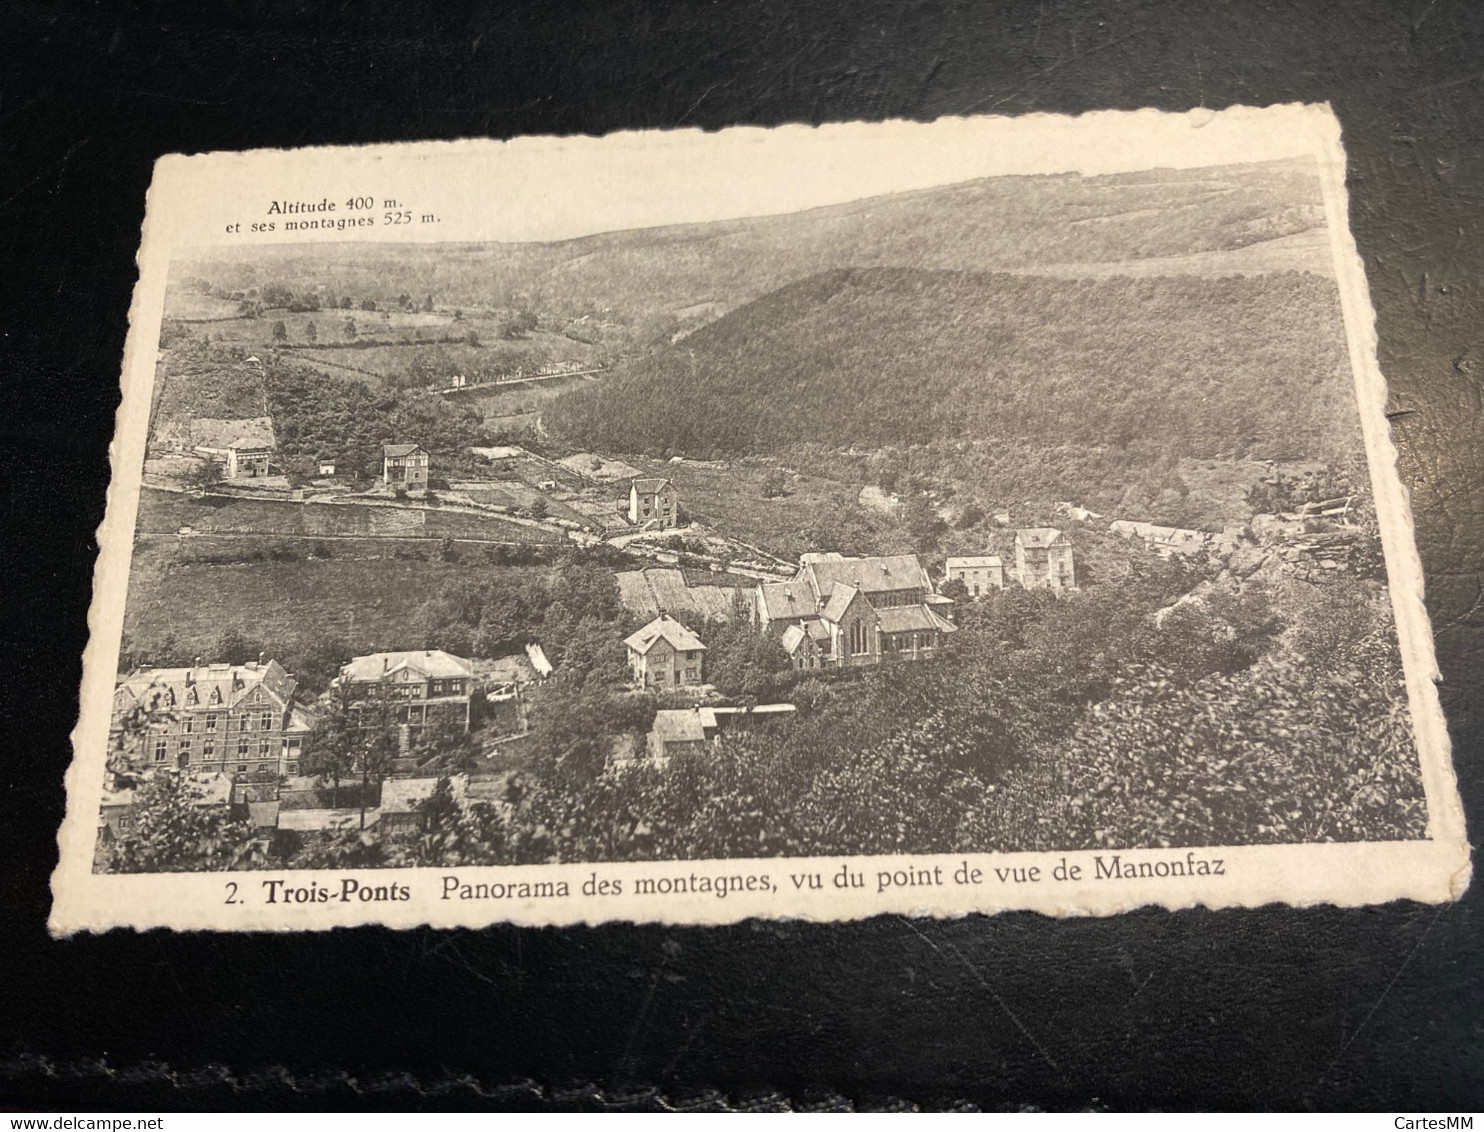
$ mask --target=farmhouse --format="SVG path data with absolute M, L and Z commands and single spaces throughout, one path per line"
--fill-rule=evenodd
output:
M 194 453 L 221 461 L 225 480 L 235 480 L 267 477 L 270 473 L 269 466 L 274 444 L 271 422 L 266 418 L 227 420 L 212 418 L 196 418 L 190 421 L 189 430 Z
M 274 660 L 236 665 L 220 663 L 177 668 L 139 668 L 117 684 L 113 703 L 112 734 L 144 767 L 172 766 L 197 772 L 260 777 L 298 774 L 301 753 L 314 719 L 295 699 L 296 681 Z
M 388 443 L 383 445 L 383 483 L 390 488 L 401 487 L 410 490 L 422 490 L 428 488 L 429 453 L 417 444 L 394 444 Z
M 658 478 L 634 478 L 630 484 L 628 518 L 632 525 L 641 526 L 653 524 L 660 529 L 668 529 L 676 526 L 678 522 L 678 503 L 676 491 L 670 479 Z
M 466 732 L 470 723 L 470 705 L 475 682 L 471 662 L 438 649 L 403 652 L 384 652 L 355 657 L 345 665 L 334 683 L 348 699 L 350 714 L 358 726 L 369 727 L 385 723 L 397 726 L 404 747 L 414 741 L 425 726 L 438 723 L 451 724 Z
M 988 555 L 984 556 L 959 556 L 947 558 L 945 565 L 945 581 L 962 581 L 970 597 L 977 598 L 988 592 L 990 588 L 1003 590 L 1005 583 L 1003 561 L 999 556 Z
M 1076 588 L 1072 543 L 1062 532 L 1054 528 L 1026 528 L 1017 531 L 1015 540 L 1016 578 L 1024 588 L 1062 591 Z
M 934 593 L 929 579 L 915 555 L 851 558 L 835 553 L 812 553 L 803 555 L 798 574 L 789 582 L 763 583 L 758 588 L 754 607 L 761 630 L 776 633 L 796 668 L 839 667 L 871 665 L 894 660 L 935 656 L 944 636 L 957 630 L 947 616 L 954 603 Z
M 704 672 L 703 658 L 706 647 L 694 633 L 667 614 L 653 620 L 625 640 L 630 668 L 635 684 L 641 688 L 665 689 L 671 687 L 702 685 Z

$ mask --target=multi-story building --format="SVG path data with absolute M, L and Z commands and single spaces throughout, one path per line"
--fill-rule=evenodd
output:
M 428 487 L 430 460 L 429 453 L 417 444 L 384 444 L 383 449 L 383 484 L 390 488 L 403 488 L 409 490 L 423 490 Z
M 335 682 L 336 692 L 345 697 L 351 718 L 364 727 L 386 724 L 397 727 L 403 746 L 413 743 L 424 727 L 441 722 L 454 724 L 466 732 L 469 728 L 471 704 L 475 681 L 471 662 L 441 650 L 414 651 L 378 653 L 355 657 L 343 667 Z
M 704 655 L 706 647 L 696 635 L 669 615 L 664 614 L 648 623 L 625 640 L 631 672 L 636 685 L 641 688 L 661 690 L 674 687 L 699 686 L 704 682 Z
M 631 525 L 642 526 L 652 523 L 662 529 L 674 528 L 678 523 L 678 497 L 672 481 L 664 478 L 635 478 L 630 485 L 628 518 Z
M 313 723 L 313 716 L 295 700 L 297 682 L 274 660 L 236 665 L 219 663 L 177 668 L 138 669 L 117 684 L 113 706 L 113 736 L 139 768 L 166 765 L 203 774 L 256 777 L 299 774 L 303 746 Z
M 969 597 L 976 598 L 985 594 L 992 588 L 1003 591 L 1005 583 L 1003 561 L 999 556 L 986 555 L 982 556 L 959 556 L 947 557 L 945 565 L 945 581 L 963 581 Z
M 946 635 L 957 630 L 949 619 L 954 602 L 933 592 L 932 584 L 915 555 L 848 558 L 836 553 L 809 553 L 802 557 L 798 574 L 791 581 L 759 585 L 755 605 L 758 622 L 763 631 L 776 633 L 796 668 L 860 666 L 936 655 Z
M 1015 540 L 1016 576 L 1022 587 L 1029 589 L 1049 589 L 1060 592 L 1076 588 L 1075 569 L 1071 540 L 1059 530 L 1052 528 L 1028 528 L 1017 531 Z

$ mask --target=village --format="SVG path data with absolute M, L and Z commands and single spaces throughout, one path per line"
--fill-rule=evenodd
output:
M 1012 540 L 1013 554 L 947 555 L 931 574 L 918 554 L 848 555 L 832 550 L 806 551 L 791 565 L 752 545 L 691 523 L 672 478 L 588 452 L 552 459 L 516 445 L 471 447 L 476 474 L 446 480 L 421 444 L 392 440 L 383 445 L 381 474 L 374 484 L 351 484 L 326 460 L 307 478 L 284 475 L 266 420 L 193 421 L 189 433 L 153 460 L 145 481 L 158 490 L 212 497 L 222 506 L 174 532 L 181 541 L 231 533 L 232 501 L 259 500 L 307 517 L 319 509 L 357 507 L 373 517 L 354 537 L 497 542 L 513 528 L 588 547 L 605 543 L 622 551 L 636 567 L 614 573 L 623 609 L 643 626 L 623 640 L 632 691 L 659 701 L 646 728 L 609 738 L 608 773 L 664 768 L 676 757 L 704 757 L 740 730 L 788 725 L 799 709 L 793 702 L 750 702 L 720 695 L 711 681 L 702 627 L 741 622 L 776 646 L 797 675 L 937 658 L 958 629 L 956 605 L 984 601 L 1008 588 L 1070 595 L 1080 588 L 1076 530 L 1114 536 L 1158 559 L 1214 560 L 1225 578 L 1280 567 L 1316 573 L 1345 570 L 1354 534 L 1347 524 L 1349 498 L 1317 500 L 1222 531 L 1183 529 L 1103 516 L 1067 502 L 1052 506 L 1060 526 L 1013 527 L 1009 512 L 993 516 Z M 429 647 L 352 656 L 322 695 L 306 695 L 275 657 L 235 663 L 204 656 L 189 666 L 140 667 L 121 675 L 114 703 L 113 771 L 100 808 L 100 852 L 135 829 L 137 787 L 162 766 L 184 778 L 195 805 L 249 822 L 262 841 L 348 829 L 381 838 L 423 830 L 430 798 L 444 781 L 457 804 L 503 806 L 508 779 L 530 734 L 530 705 L 554 670 L 538 641 L 513 654 L 484 661 Z M 333 716 L 342 722 L 338 757 L 315 750 Z M 282 526 L 307 538 L 332 538 L 329 526 L 300 520 Z M 251 532 L 265 533 L 257 514 Z

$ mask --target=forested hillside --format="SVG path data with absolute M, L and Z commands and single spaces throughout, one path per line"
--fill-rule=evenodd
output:
M 876 268 L 823 272 L 770 293 L 601 384 L 569 394 L 544 417 L 549 429 L 587 447 L 700 457 L 779 452 L 800 444 L 869 448 L 923 444 L 946 439 L 1000 440 L 1035 447 L 1068 445 L 1156 450 L 1164 458 L 1312 458 L 1355 451 L 1359 438 L 1336 292 L 1329 279 L 1293 272 L 1253 277 L 1072 280 L 1033 276 Z

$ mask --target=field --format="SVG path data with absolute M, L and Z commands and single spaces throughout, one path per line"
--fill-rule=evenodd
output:
M 390 557 L 367 559 L 337 558 L 224 564 L 182 561 L 172 540 L 144 539 L 136 544 L 130 580 L 125 630 L 136 652 L 147 654 L 173 635 L 176 648 L 207 656 L 224 633 L 236 631 L 279 648 L 308 649 L 327 641 L 339 641 L 355 652 L 405 648 L 422 643 L 407 640 L 417 610 L 427 596 L 459 578 L 491 573 L 496 567 Z M 498 567 L 513 574 L 542 573 L 540 567 Z

